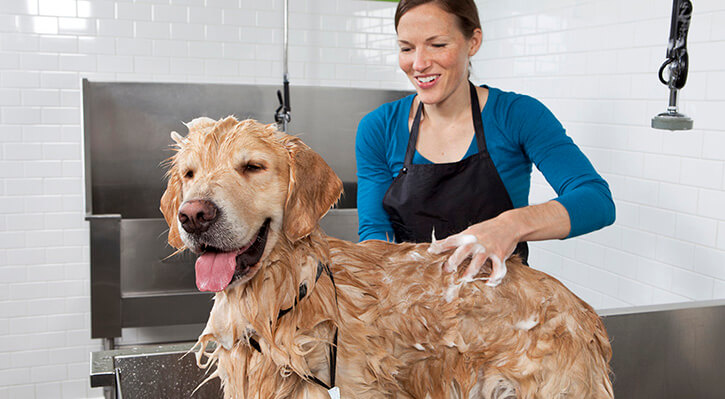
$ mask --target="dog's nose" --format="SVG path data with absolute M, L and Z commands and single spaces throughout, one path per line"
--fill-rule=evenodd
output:
M 218 209 L 212 202 L 204 200 L 192 200 L 184 203 L 179 210 L 178 217 L 184 230 L 192 234 L 199 234 L 208 230 L 211 225 L 216 219 L 218 215 Z

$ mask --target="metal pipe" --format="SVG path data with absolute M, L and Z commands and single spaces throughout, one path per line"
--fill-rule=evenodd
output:
M 673 89 L 670 89 L 670 94 L 669 101 L 668 112 L 673 113 L 677 113 L 678 111 L 678 96 L 679 90 L 675 88 L 671 88 Z
M 289 91 L 289 82 L 288 59 L 289 33 L 289 0 L 284 0 L 284 35 L 283 42 L 284 40 L 283 49 L 283 101 L 282 114 L 282 131 L 287 132 L 288 125 L 291 119 L 290 111 L 291 111 Z
M 277 94 L 280 105 L 275 112 L 275 120 L 278 126 L 282 131 L 286 132 L 288 125 L 291 120 L 291 108 L 290 104 L 289 83 L 288 58 L 289 28 L 289 0 L 284 0 L 283 15 L 283 91 L 278 90 Z
M 289 9 L 288 11 L 289 4 L 289 0 L 284 0 L 284 35 L 283 42 L 284 40 L 283 65 L 283 76 L 284 82 L 288 82 L 288 53 L 289 31 Z

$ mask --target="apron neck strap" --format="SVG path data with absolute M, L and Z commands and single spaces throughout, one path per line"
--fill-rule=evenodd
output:
M 478 147 L 478 153 L 486 153 L 487 151 L 485 140 L 484 130 L 483 126 L 482 117 L 482 112 L 480 107 L 476 88 L 474 84 L 469 81 L 470 89 L 472 117 L 474 126 L 474 129 Z
M 478 147 L 478 152 L 482 153 L 487 151 L 486 146 L 480 106 L 475 85 L 469 81 L 472 117 L 474 126 L 475 135 Z M 416 148 L 420 125 L 423 108 L 423 103 L 420 101 L 411 128 L 410 135 L 406 152 L 404 163 L 406 167 L 411 165 Z

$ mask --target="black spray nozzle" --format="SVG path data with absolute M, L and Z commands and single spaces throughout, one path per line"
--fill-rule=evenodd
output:
M 284 92 L 277 90 L 277 95 L 280 106 L 275 110 L 275 120 L 278 124 L 283 125 L 291 121 L 291 116 L 290 111 L 291 111 L 289 95 L 289 82 L 285 79 L 283 88 Z
M 687 79 L 689 59 L 687 51 L 687 36 L 689 29 L 692 12 L 692 4 L 690 0 L 673 0 L 673 5 L 669 41 L 667 51 L 667 60 L 663 63 L 658 72 L 659 80 L 669 88 L 670 93 L 667 111 L 659 114 L 652 118 L 651 125 L 655 129 L 676 130 L 689 130 L 693 128 L 693 120 L 685 115 L 678 112 L 678 93 L 685 85 Z M 669 72 L 669 77 L 665 79 L 664 72 L 666 68 Z
M 670 36 L 666 55 L 667 59 L 660 68 L 658 73 L 660 81 L 672 89 L 682 89 L 685 85 L 687 78 L 689 63 L 689 57 L 687 51 L 687 35 L 689 30 L 693 7 L 690 0 L 673 0 L 673 5 L 670 30 Z M 663 71 L 669 67 L 670 77 L 666 80 Z

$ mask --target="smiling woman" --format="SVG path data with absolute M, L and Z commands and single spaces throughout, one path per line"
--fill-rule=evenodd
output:
M 360 240 L 379 239 L 401 242 L 425 242 L 441 238 L 432 248 L 441 252 L 456 249 L 447 262 L 447 270 L 452 271 L 467 258 L 472 258 L 467 274 L 474 276 L 488 259 L 496 267 L 514 253 L 526 260 L 528 255 L 527 241 L 572 237 L 599 229 L 614 222 L 614 206 L 608 186 L 580 150 L 566 134 L 560 123 L 544 105 L 531 97 L 469 82 L 470 58 L 481 49 L 482 31 L 475 2 L 471 0 L 402 0 L 397 7 L 395 21 L 399 47 L 399 65 L 416 90 L 416 94 L 382 106 L 369 114 L 359 123 L 356 141 L 359 228 Z M 559 195 L 556 199 L 543 204 L 529 206 L 528 199 L 531 172 L 534 163 Z
M 406 74 L 420 92 L 420 101 L 426 104 L 441 104 L 457 90 L 466 94 L 468 87 L 464 84 L 468 77 L 469 58 L 476 54 L 481 44 L 482 34 L 478 18 L 469 18 L 465 21 L 454 14 L 447 12 L 442 13 L 440 7 L 432 3 L 427 3 L 413 9 L 401 10 L 396 15 L 396 23 L 398 34 L 398 42 L 400 47 L 399 58 L 400 67 Z M 459 10 L 463 13 L 470 10 Z

